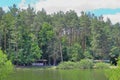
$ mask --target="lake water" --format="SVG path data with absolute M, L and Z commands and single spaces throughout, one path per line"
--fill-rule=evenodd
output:
M 32 69 L 18 69 L 8 77 L 4 80 L 107 80 L 107 79 L 104 74 L 104 71 L 100 70 L 48 70 Z

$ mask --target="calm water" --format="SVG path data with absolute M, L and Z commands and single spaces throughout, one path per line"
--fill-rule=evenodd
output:
M 6 79 L 4 80 L 107 80 L 102 70 L 47 70 L 33 69 L 18 69 Z

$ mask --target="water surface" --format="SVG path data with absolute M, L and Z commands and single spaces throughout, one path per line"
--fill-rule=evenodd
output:
M 48 70 L 32 69 L 18 69 L 8 77 L 4 80 L 107 80 L 104 74 L 104 71 L 100 70 Z

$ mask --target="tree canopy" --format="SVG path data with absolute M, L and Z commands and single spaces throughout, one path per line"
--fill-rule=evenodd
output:
M 41 59 L 45 59 L 47 60 L 49 64 L 54 64 L 58 63 L 62 61 L 78 61 L 84 58 L 101 59 L 110 59 L 114 53 L 114 55 L 119 55 L 120 45 L 120 37 L 119 39 L 120 31 L 120 23 L 112 24 L 109 18 L 107 21 L 103 21 L 103 16 L 95 16 L 95 15 L 91 13 L 88 14 L 84 12 L 81 12 L 81 16 L 78 16 L 76 12 L 72 10 L 65 12 L 60 11 L 56 13 L 52 14 L 47 14 L 47 12 L 43 9 L 40 11 L 36 12 L 30 5 L 27 9 L 23 10 L 18 9 L 14 4 L 13 6 L 9 7 L 11 9 L 7 12 L 5 12 L 1 7 L 0 10 L 0 46 L 3 51 L 5 51 L 8 56 L 9 60 L 10 58 L 14 64 L 19 65 L 30 65 L 35 61 Z

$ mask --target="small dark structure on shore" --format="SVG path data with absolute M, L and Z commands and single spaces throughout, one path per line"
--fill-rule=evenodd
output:
M 46 64 L 47 60 L 45 59 L 41 59 L 39 60 L 38 60 L 33 63 L 32 62 L 32 66 L 46 66 Z

